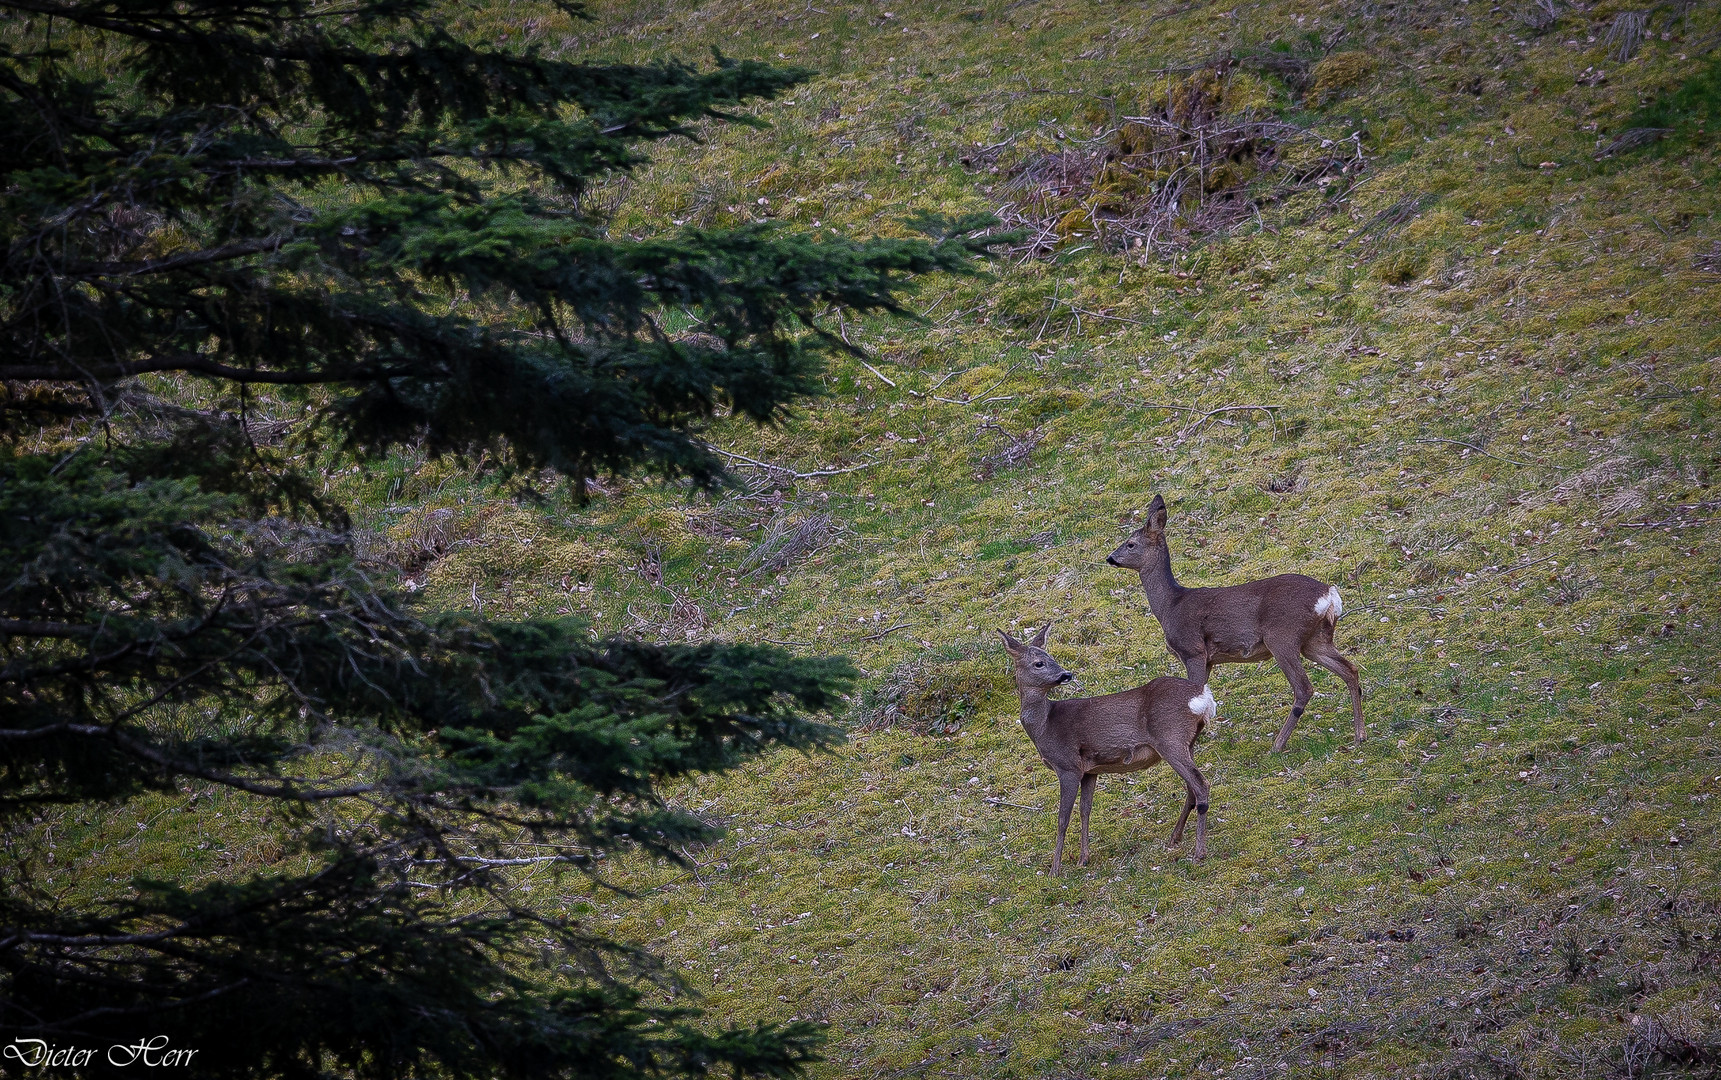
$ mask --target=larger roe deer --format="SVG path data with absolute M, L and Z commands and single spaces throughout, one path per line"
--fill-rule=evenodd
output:
M 1306 657 L 1340 677 L 1351 691 L 1356 741 L 1365 740 L 1360 680 L 1355 665 L 1334 645 L 1334 630 L 1343 608 L 1337 588 L 1301 574 L 1286 574 L 1233 586 L 1212 588 L 1184 588 L 1173 576 L 1165 533 L 1167 514 L 1164 498 L 1156 495 L 1148 510 L 1147 521 L 1106 559 L 1110 565 L 1137 570 L 1151 611 L 1160 624 L 1171 652 L 1185 665 L 1189 680 L 1204 684 L 1212 667 L 1222 664 L 1275 661 L 1290 684 L 1294 698 L 1290 714 L 1273 742 L 1273 752 L 1282 752 L 1314 692 L 1300 657 Z
M 1080 866 L 1089 858 L 1089 817 L 1098 775 L 1143 770 L 1163 759 L 1185 781 L 1187 798 L 1169 842 L 1172 848 L 1180 844 L 1191 809 L 1197 813 L 1194 860 L 1204 859 L 1209 786 L 1195 766 L 1191 750 L 1204 725 L 1215 717 L 1218 708 L 1209 690 L 1200 683 L 1169 676 L 1157 678 L 1144 686 L 1100 697 L 1050 700 L 1047 692 L 1076 678 L 1045 652 L 1049 623 L 1026 645 L 999 629 L 1012 661 L 1021 705 L 1021 721 L 1045 764 L 1057 775 L 1060 787 L 1057 836 L 1051 874 L 1061 874 L 1064 843 L 1073 804 L 1080 793 Z

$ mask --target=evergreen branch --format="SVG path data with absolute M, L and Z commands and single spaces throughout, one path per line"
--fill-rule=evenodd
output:
M 56 268 L 58 273 L 68 277 L 129 276 L 169 272 L 206 264 L 231 260 L 278 249 L 288 238 L 281 234 L 233 244 L 134 262 L 70 263 Z
M 101 733 L 128 753 L 174 773 L 193 777 L 258 796 L 308 802 L 348 799 L 385 790 L 376 784 L 353 785 L 337 788 L 320 788 L 304 785 L 310 783 L 302 778 L 285 778 L 275 783 L 264 783 L 222 771 L 203 768 L 163 753 L 110 727 L 102 727 Z

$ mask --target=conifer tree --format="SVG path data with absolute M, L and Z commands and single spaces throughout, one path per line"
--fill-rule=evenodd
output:
M 207 1076 L 792 1076 L 817 1057 L 811 1026 L 730 1025 L 665 998 L 674 976 L 646 952 L 522 901 L 509 879 L 523 861 L 589 875 L 620 851 L 670 858 L 712 830 L 663 804 L 661 780 L 731 766 L 776 747 L 819 749 L 839 736 L 816 717 L 834 708 L 854 675 L 847 662 L 737 644 L 666 646 L 592 635 L 573 620 L 500 621 L 424 608 L 354 552 L 347 514 L 317 471 L 409 444 L 523 474 L 551 468 L 581 491 L 591 476 L 631 472 L 711 486 L 725 478 L 698 431 L 719 409 L 769 424 L 819 387 L 830 311 L 893 313 L 919 274 L 972 272 L 991 244 L 981 219 L 923 221 L 928 238 L 853 241 L 762 226 L 613 237 L 589 206 L 592 185 L 640 165 L 651 143 L 693 135 L 701 121 L 754 123 L 747 110 L 809 74 L 751 62 L 590 64 L 465 39 L 452 0 L 0 0 L 0 830 L 0 1039 L 101 1046 L 166 1033 Z M 189 808 L 210 792 L 244 800 L 274 823 L 282 855 L 269 871 L 209 882 L 140 867 L 132 882 L 65 881 L 39 828 L 131 799 Z M 703 320 L 694 340 L 665 334 L 661 314 L 673 306 Z

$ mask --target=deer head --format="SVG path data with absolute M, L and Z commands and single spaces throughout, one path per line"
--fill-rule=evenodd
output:
M 1166 505 L 1162 496 L 1156 495 L 1148 510 L 1146 522 L 1132 533 L 1106 560 L 1108 564 L 1124 568 L 1139 570 L 1143 568 L 1150 550 L 1165 547 Z
M 1060 665 L 1044 650 L 1050 626 L 1048 622 L 1028 644 L 1017 640 L 1002 630 L 998 630 L 1007 651 L 1014 662 L 1014 676 L 1019 691 L 1036 690 L 1045 691 L 1057 686 L 1073 682 L 1077 677 Z

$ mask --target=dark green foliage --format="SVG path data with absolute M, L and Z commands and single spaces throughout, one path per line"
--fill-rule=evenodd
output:
M 306 1046 L 357 1075 L 620 1076 L 701 1074 L 715 1067 L 750 1075 L 789 1076 L 811 1057 L 818 1040 L 811 1024 L 705 1033 L 688 1025 L 697 1014 L 686 1008 L 646 1006 L 639 991 L 614 982 L 547 988 L 527 976 L 546 946 L 568 964 L 604 955 L 652 970 L 648 959 L 585 933 L 575 924 L 501 909 L 454 918 L 435 896 L 381 870 L 376 860 L 347 856 L 333 859 L 320 872 L 190 890 L 139 880 L 135 898 L 98 912 L 55 918 L 12 897 L 0 901 L 0 914 L 13 935 L 27 935 L 39 946 L 31 962 L 8 965 L 10 994 L 49 1015 L 82 1019 L 70 1032 L 48 1028 L 60 1037 L 125 1030 L 89 1015 L 102 1007 L 124 1009 L 200 1050 L 193 1062 L 204 1076 L 322 1076 Z M 102 951 L 41 946 L 95 935 L 139 942 Z M 164 1007 L 163 995 L 197 1004 L 191 1018 Z M 169 934 L 139 934 L 172 920 Z
M 990 560 L 1002 558 L 1027 551 L 1032 549 L 1033 545 L 1026 541 L 1002 539 L 987 542 L 980 547 L 978 554 L 981 559 Z
M 854 679 L 849 663 L 751 646 L 595 641 L 577 621 L 509 623 L 419 609 L 354 552 L 345 512 L 316 470 L 402 443 L 583 481 L 605 470 L 722 481 L 699 427 L 723 408 L 768 424 L 817 388 L 823 350 L 844 347 L 819 322 L 839 310 L 896 312 L 917 275 L 974 272 L 988 219 L 917 221 L 930 240 L 821 240 L 769 227 L 616 238 L 587 207 L 590 186 L 642 162 L 641 144 L 681 135 L 800 82 L 807 73 L 748 62 L 594 66 L 465 43 L 425 0 L 369 0 L 332 10 L 303 0 L 0 0 L 0 710 L 0 827 L 19 831 L 53 807 L 221 787 L 274 808 L 284 854 L 279 873 L 195 888 L 140 877 L 129 892 L 75 904 L 44 888 L 24 844 L 0 863 L 0 1024 L 8 1034 L 99 1045 L 163 1031 L 199 1052 L 193 1071 L 225 1076 L 491 1076 L 794 1075 L 816 1057 L 812 1027 L 716 1029 L 648 995 L 676 983 L 649 955 L 520 905 L 507 877 L 520 864 L 585 874 L 624 849 L 669 858 L 713 831 L 655 794 L 661 779 L 729 767 L 775 747 L 817 750 L 838 736 L 821 722 Z M 670 336 L 661 315 L 673 307 L 698 318 L 699 335 Z

